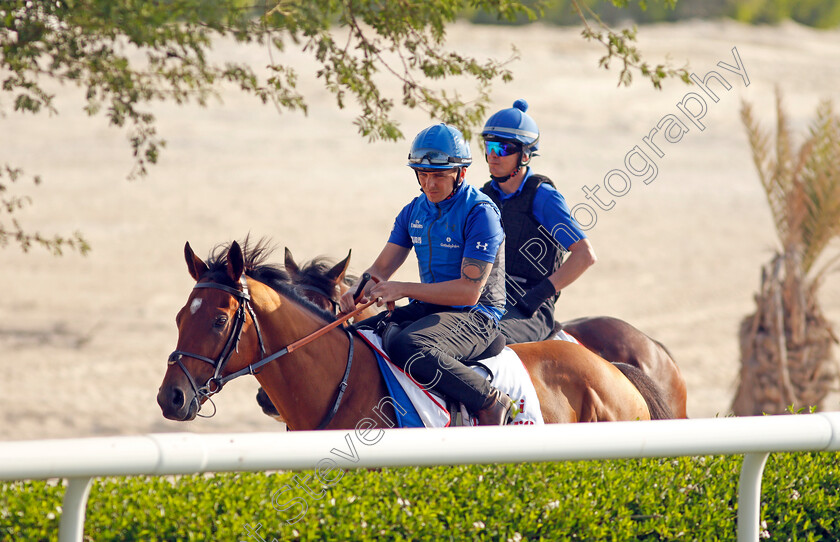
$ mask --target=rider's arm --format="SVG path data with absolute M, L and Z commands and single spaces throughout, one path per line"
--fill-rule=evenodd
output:
M 478 302 L 504 238 L 500 217 L 497 209 L 490 205 L 477 205 L 467 217 L 465 228 L 464 250 L 461 262 L 459 278 L 435 283 L 421 283 L 389 281 L 378 284 L 371 291 L 372 297 L 382 297 L 384 302 L 392 302 L 406 297 L 433 304 L 456 306 L 465 306 L 474 305 Z
M 373 278 L 364 286 L 364 294 L 359 300 L 360 304 L 368 301 L 370 297 L 370 292 L 376 282 L 386 282 L 404 262 L 413 247 L 412 239 L 409 233 L 409 221 L 412 208 L 416 203 L 417 199 L 415 199 L 401 210 L 395 219 L 388 241 L 374 262 L 366 271 Z M 358 288 L 359 280 L 350 289 L 342 295 L 339 301 L 341 312 L 348 313 L 354 309 L 356 304 L 354 299 Z
M 572 283 L 597 261 L 593 246 L 571 216 L 567 203 L 559 191 L 547 184 L 541 184 L 534 202 L 534 215 L 537 220 L 569 254 L 568 258 L 559 269 L 547 277 L 554 287 L 555 293 Z
M 374 262 L 365 272 L 370 274 L 373 279 L 366 284 L 365 289 L 365 294 L 359 302 L 366 302 L 370 296 L 370 291 L 378 280 L 384 284 L 404 262 L 411 250 L 411 247 L 404 247 L 388 241 Z M 354 297 L 356 293 L 358 281 L 340 298 L 340 303 L 341 311 L 345 313 L 352 311 L 355 306 Z
M 371 290 L 372 297 L 382 297 L 384 302 L 395 301 L 405 297 L 433 304 L 457 306 L 464 305 L 476 305 L 493 265 L 493 262 L 487 262 L 474 258 L 464 257 L 461 263 L 461 276 L 457 279 L 435 283 L 422 283 L 389 281 L 378 284 Z
M 521 305 L 517 304 L 523 314 L 528 317 L 532 316 L 546 300 L 554 296 L 558 291 L 572 283 L 592 265 L 596 262 L 595 253 L 588 239 L 583 238 L 570 246 L 570 256 L 560 268 L 526 292 L 521 299 Z
M 374 262 L 366 271 L 366 272 L 379 281 L 387 281 L 393 274 L 405 261 L 411 251 L 411 247 L 404 247 L 388 241 Z
M 521 312 L 528 317 L 534 314 L 545 301 L 567 286 L 571 284 L 596 262 L 595 252 L 590 242 L 571 216 L 565 200 L 559 192 L 548 184 L 541 184 L 533 202 L 534 218 L 539 222 L 564 250 L 570 253 L 569 258 L 557 270 L 527 291 L 521 299 Z
M 597 261 L 594 250 L 588 238 L 584 238 L 576 242 L 569 247 L 569 256 L 562 266 L 552 274 L 548 278 L 554 287 L 555 291 L 559 291 L 572 283 Z

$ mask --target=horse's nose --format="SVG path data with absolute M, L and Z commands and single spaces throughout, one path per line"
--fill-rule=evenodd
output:
M 157 401 L 161 409 L 164 416 L 169 419 L 181 421 L 187 419 L 190 415 L 184 392 L 179 386 L 162 386 L 159 390 L 157 397 Z
M 183 407 L 184 403 L 184 396 L 183 391 L 178 388 L 172 389 L 171 398 L 171 405 L 175 408 L 179 408 Z

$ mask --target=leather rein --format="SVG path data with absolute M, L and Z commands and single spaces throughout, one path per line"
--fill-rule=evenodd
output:
M 358 314 L 376 301 L 372 300 L 310 334 L 242 369 L 227 375 L 221 374 L 234 352 L 238 352 L 238 348 L 247 314 L 251 317 L 255 329 L 262 354 L 267 354 L 261 330 L 252 306 L 246 278 L 243 274 L 239 279 L 241 290 L 214 282 L 198 282 L 193 289 L 210 288 L 225 291 L 234 297 L 239 303 L 235 314 L 232 328 L 225 345 L 217 359 L 177 349 L 171 353 L 168 359 L 168 365 L 177 364 L 186 376 L 195 394 L 193 400 L 198 403 L 197 407 L 200 412 L 202 398 L 208 399 L 213 406 L 213 412 L 209 415 L 196 415 L 209 418 L 215 415 L 216 408 L 210 396 L 220 392 L 225 383 L 246 374 L 255 375 L 264 366 L 315 340 Z M 346 368 L 332 406 L 318 426 L 318 430 L 323 429 L 329 424 L 337 413 L 348 383 L 353 358 L 355 337 L 349 330 L 342 328 L 349 340 L 349 344 Z M 195 380 L 182 362 L 182 357 L 190 357 L 207 363 L 214 367 L 214 374 L 201 387 L 197 386 Z

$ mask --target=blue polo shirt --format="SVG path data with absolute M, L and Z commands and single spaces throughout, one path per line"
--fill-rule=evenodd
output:
M 580 240 L 586 238 L 585 234 L 579 227 L 577 223 L 572 217 L 568 206 L 564 198 L 557 189 L 546 183 L 542 183 L 538 188 L 534 198 L 532 211 L 535 219 L 550 233 L 564 249 L 568 250 L 571 245 Z M 498 195 L 501 202 L 520 194 L 526 181 L 534 171 L 529 167 L 523 181 L 514 193 L 508 194 L 501 189 L 496 181 L 491 181 L 491 185 Z
M 472 258 L 494 264 L 504 238 L 500 212 L 490 198 L 464 181 L 453 196 L 437 204 L 430 202 L 424 194 L 416 198 L 402 209 L 396 219 L 388 241 L 402 247 L 414 249 L 418 260 L 419 274 L 423 283 L 443 282 L 461 278 L 462 258 Z M 474 307 L 498 321 L 504 311 L 504 299 L 482 300 Z M 490 280 L 503 280 L 503 274 L 491 274 Z

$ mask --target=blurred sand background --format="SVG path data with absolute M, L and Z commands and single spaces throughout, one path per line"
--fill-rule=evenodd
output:
M 274 59 L 294 65 L 301 73 L 300 87 L 309 101 L 309 114 L 283 113 L 230 89 L 208 107 L 159 105 L 154 108 L 167 147 L 147 178 L 129 183 L 130 150 L 124 133 L 82 113 L 82 94 L 75 88 L 56 87 L 59 116 L 10 114 L 0 119 L 0 159 L 44 177 L 41 188 L 22 183 L 14 190 L 34 196 L 34 204 L 18 214 L 25 228 L 46 233 L 82 231 L 93 247 L 86 258 L 71 252 L 58 259 L 37 248 L 23 255 L 15 244 L 0 251 L 0 369 L 0 439 L 9 440 L 175 431 L 222 432 L 280 429 L 255 404 L 256 381 L 247 377 L 230 383 L 216 399 L 217 416 L 182 424 L 163 419 L 154 398 L 177 338 L 174 318 L 193 287 L 181 253 L 186 240 L 201 255 L 234 238 L 270 236 L 279 247 L 275 261 L 282 262 L 282 246 L 288 246 L 299 261 L 322 254 L 340 258 L 353 248 L 352 270 L 363 270 L 381 249 L 397 212 L 418 190 L 404 160 L 412 135 L 432 122 L 421 113 L 400 111 L 397 115 L 408 141 L 368 143 L 358 136 L 352 123 L 356 110 L 340 110 L 315 78 L 313 62 L 299 52 L 274 53 Z M 597 225 L 588 232 L 600 259 L 596 266 L 563 293 L 557 309 L 558 319 L 605 314 L 625 319 L 670 347 L 688 382 L 688 413 L 693 418 L 727 414 L 733 396 L 739 367 L 738 322 L 753 310 L 761 265 L 769 260 L 777 241 L 754 168 L 739 113 L 742 98 L 751 101 L 768 129 L 775 122 L 774 85 L 781 87 L 796 132 L 803 133 L 820 99 L 831 98 L 840 105 L 840 31 L 819 31 L 789 23 L 776 27 L 750 27 L 724 20 L 640 27 L 640 47 L 651 63 L 669 54 L 675 66 L 686 64 L 700 76 L 715 68 L 733 85 L 706 112 L 703 132 L 693 127 L 678 144 L 664 143 L 657 179 L 647 185 L 637 180 L 611 211 L 599 211 Z M 669 80 L 662 92 L 637 79 L 630 89 L 616 87 L 617 72 L 597 69 L 601 49 L 582 40 L 577 29 L 536 26 L 516 28 L 480 27 L 457 24 L 448 31 L 448 48 L 479 57 L 506 58 L 515 43 L 523 57 L 511 65 L 515 81 L 494 87 L 492 111 L 525 97 L 541 130 L 541 156 L 532 163 L 538 172 L 551 176 L 571 205 L 586 201 L 581 187 L 598 185 L 666 114 L 679 114 L 676 105 L 692 87 Z M 219 44 L 217 54 L 263 67 L 269 62 L 266 49 Z M 822 302 L 829 318 L 840 327 L 840 278 L 834 272 L 822 287 Z M 719 61 L 734 64 L 732 48 L 737 47 L 751 84 L 716 66 Z M 480 186 L 488 175 L 476 141 L 471 143 L 476 160 L 467 179 Z M 398 276 L 417 277 L 414 262 L 410 259 Z M 836 393 L 824 407 L 840 409 Z M 471 86 L 452 83 L 468 98 Z

